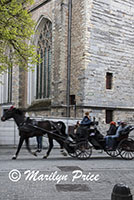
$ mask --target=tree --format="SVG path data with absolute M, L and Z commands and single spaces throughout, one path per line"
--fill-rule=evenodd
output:
M 29 44 L 30 39 L 31 41 L 31 37 L 34 33 L 34 30 L 35 24 L 31 17 L 30 13 L 29 13 L 27 8 L 33 3 L 33 0 L 0 0 L 0 72 L 1 74 L 4 70 L 5 72 L 7 68 L 13 66 L 11 65 L 22 67 L 26 69 L 30 66 L 37 61 L 37 57 L 36 53 L 35 46 L 31 44 Z

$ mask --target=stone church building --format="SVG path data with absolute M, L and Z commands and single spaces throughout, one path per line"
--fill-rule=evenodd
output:
M 36 0 L 34 4 L 29 9 L 33 19 L 36 21 L 35 34 L 31 39 L 38 48 L 37 51 L 42 61 L 34 67 L 34 71 L 24 71 L 18 68 L 13 68 L 10 73 L 1 76 L 0 78 L 3 84 L 0 85 L 0 115 L 6 109 L 12 105 L 25 109 L 32 116 L 44 116 L 82 118 L 85 111 L 92 111 L 91 115 L 96 117 L 102 124 L 106 124 L 113 120 L 122 120 L 133 121 L 134 115 L 134 0 Z

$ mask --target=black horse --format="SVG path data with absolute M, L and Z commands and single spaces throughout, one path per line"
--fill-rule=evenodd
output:
M 15 108 L 12 106 L 11 108 L 7 110 L 1 118 L 2 121 L 5 121 L 11 118 L 13 118 L 18 127 L 20 137 L 18 147 L 16 153 L 13 157 L 12 159 L 16 159 L 18 155 L 24 141 L 25 141 L 27 150 L 32 154 L 35 156 L 37 156 L 36 152 L 32 152 L 29 146 L 29 137 L 42 136 L 46 134 L 47 134 L 49 142 L 49 146 L 48 150 L 46 154 L 43 158 L 47 158 L 49 155 L 53 147 L 53 139 L 55 139 L 60 145 L 61 151 L 64 156 L 66 154 L 63 149 L 63 142 L 60 140 L 59 139 L 58 135 L 60 135 L 66 137 L 66 133 L 65 132 L 66 128 L 65 124 L 61 121 L 56 122 L 45 120 L 47 121 L 38 121 L 30 119 L 25 117 L 24 112 L 19 109 Z M 54 132 L 54 137 L 53 135 Z M 56 135 L 57 133 L 57 137 Z

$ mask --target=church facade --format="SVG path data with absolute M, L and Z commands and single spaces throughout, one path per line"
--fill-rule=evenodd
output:
M 1 113 L 11 105 L 27 110 L 30 116 L 69 117 L 79 118 L 83 117 L 85 111 L 91 111 L 91 115 L 97 118 L 102 124 L 106 124 L 113 120 L 118 120 L 133 121 L 134 115 L 134 106 L 133 102 L 134 96 L 134 36 L 133 32 L 134 26 L 134 2 L 131 0 L 111 0 L 109 1 L 103 0 L 41 0 L 43 1 L 36 0 L 29 10 L 33 18 L 36 22 L 35 35 L 30 39 L 37 47 L 37 52 L 40 56 L 41 61 L 34 67 L 34 71 L 24 71 L 18 68 L 13 68 L 11 72 L 1 76 L 0 95 L 1 93 L 0 104 Z

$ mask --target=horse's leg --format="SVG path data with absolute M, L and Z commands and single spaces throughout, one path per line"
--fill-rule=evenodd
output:
M 26 147 L 29 152 L 30 153 L 35 156 L 37 156 L 36 152 L 32 152 L 30 147 L 29 144 L 29 138 L 27 138 L 25 139 Z
M 48 150 L 46 154 L 43 158 L 44 159 L 48 157 L 53 147 L 53 139 L 49 137 L 48 138 L 49 142 L 49 146 Z
M 12 159 L 16 159 L 18 155 L 24 141 L 24 138 L 20 136 L 19 143 L 16 154 L 12 157 Z

